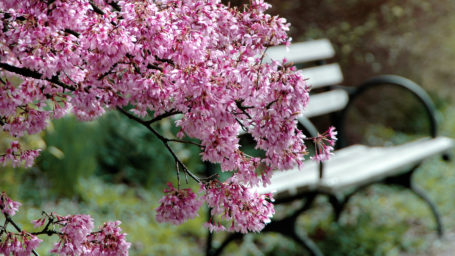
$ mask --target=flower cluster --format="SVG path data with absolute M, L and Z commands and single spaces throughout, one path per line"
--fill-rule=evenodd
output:
M 21 232 L 17 234 L 11 232 L 7 232 L 0 242 L 0 253 L 4 255 L 27 256 L 31 255 L 32 251 L 38 247 L 42 241 L 35 236 L 29 233 L 25 232 Z
M 55 244 L 51 252 L 56 253 L 62 255 L 80 255 L 88 250 L 85 245 L 87 242 L 87 237 L 91 232 L 94 226 L 92 218 L 88 215 L 73 215 L 71 216 L 61 217 L 57 216 L 58 223 L 63 226 L 60 231 L 61 233 L 59 236 L 59 242 Z
M 39 155 L 40 149 L 34 150 L 22 150 L 20 145 L 18 141 L 14 141 L 10 144 L 10 148 L 6 150 L 5 154 L 0 155 L 0 161 L 3 165 L 4 166 L 9 162 L 11 162 L 12 166 L 15 167 L 20 166 L 22 162 L 23 164 L 24 162 L 25 167 L 30 167 L 33 165 L 35 158 Z
M 230 223 L 228 230 L 242 233 L 253 232 L 260 232 L 270 220 L 274 213 L 274 208 L 272 203 L 273 199 L 271 194 L 265 194 L 261 195 L 248 189 L 247 187 L 232 181 L 221 183 L 217 181 L 213 181 L 205 185 L 202 185 L 202 190 L 205 194 L 203 196 L 211 210 L 211 220 L 205 225 L 212 231 L 226 230 L 223 224 L 217 222 L 217 218 Z
M 334 127 L 329 127 L 329 129 L 325 132 L 322 134 L 320 134 L 316 137 L 310 139 L 313 140 L 315 147 L 315 154 L 310 158 L 312 159 L 319 162 L 320 161 L 324 161 L 329 159 L 332 154 L 333 148 L 335 145 L 336 140 L 337 142 L 337 136 L 336 138 L 337 133 Z
M 94 226 L 92 218 L 88 215 L 72 215 L 64 217 L 57 216 L 57 220 L 55 224 L 60 225 L 59 242 L 55 244 L 51 252 L 60 255 L 79 255 L 83 256 L 100 255 L 106 256 L 121 255 L 128 255 L 128 250 L 131 244 L 125 241 L 126 234 L 121 232 L 120 226 L 120 221 L 106 223 L 101 227 L 99 231 L 93 232 L 92 230 Z
M 257 232 L 273 211 L 272 205 L 265 200 L 265 196 L 248 192 L 249 187 L 268 183 L 273 170 L 291 168 L 302 163 L 306 154 L 305 137 L 297 128 L 296 116 L 307 106 L 309 88 L 303 76 L 282 59 L 266 63 L 262 61 L 268 46 L 289 44 L 287 33 L 289 26 L 285 19 L 264 13 L 271 6 L 262 0 L 252 0 L 243 8 L 228 7 L 217 0 L 166 0 L 154 1 L 132 0 L 63 0 L 47 1 L 25 0 L 2 0 L 0 6 L 0 124 L 2 130 L 16 137 L 39 132 L 44 129 L 50 121 L 71 112 L 83 121 L 96 119 L 110 109 L 119 109 L 145 125 L 151 125 L 146 120 L 160 119 L 179 113 L 181 117 L 175 124 L 180 130 L 177 135 L 198 139 L 202 160 L 220 164 L 222 171 L 233 173 L 228 181 L 202 185 L 203 197 L 218 215 L 227 210 L 224 218 L 232 222 L 233 230 L 244 232 L 248 230 Z M 160 204 L 158 220 L 180 223 L 196 214 L 199 202 L 192 192 L 171 189 Z M 249 157 L 240 150 L 238 132 L 242 127 L 254 138 L 258 149 L 265 152 L 264 157 Z M 23 159 L 12 149 L 3 156 L 3 162 L 10 161 L 15 165 L 24 159 L 29 166 L 38 152 L 30 150 Z M 13 84 L 12 76 L 19 76 L 22 82 Z M 54 250 L 64 252 L 67 242 Z M 68 244 L 74 243 L 74 238 L 67 237 Z M 168 146 L 164 137 L 156 135 Z M 173 210 L 172 205 L 182 211 Z
M 0 209 L 3 214 L 6 214 L 10 216 L 14 216 L 17 212 L 18 211 L 21 204 L 20 202 L 17 202 L 10 199 L 6 194 L 7 193 L 2 192 L 0 195 Z
M 160 205 L 156 210 L 157 214 L 155 219 L 159 222 L 169 222 L 176 225 L 181 224 L 188 220 L 198 216 L 198 211 L 202 204 L 202 201 L 198 198 L 196 194 L 189 189 L 182 189 L 182 190 L 174 188 L 172 184 L 168 183 L 169 188 L 164 190 L 165 196 L 159 201 Z
M 88 246 L 90 250 L 82 255 L 86 256 L 93 255 L 105 256 L 109 256 L 128 255 L 128 251 L 131 245 L 129 242 L 126 242 L 126 234 L 121 232 L 119 226 L 121 222 L 119 220 L 114 222 L 108 222 L 104 224 L 99 232 L 95 232 L 88 236 L 89 245 Z
M 34 250 L 39 246 L 42 241 L 37 235 L 58 235 L 59 240 L 54 246 L 51 252 L 57 255 L 86 256 L 127 256 L 131 244 L 126 241 L 126 234 L 121 232 L 120 221 L 108 222 L 101 226 L 98 231 L 93 231 L 93 219 L 88 215 L 77 215 L 59 216 L 54 213 L 50 214 L 43 212 L 44 217 L 32 221 L 35 228 L 42 227 L 42 230 L 37 232 L 28 232 L 21 230 L 11 217 L 18 211 L 20 203 L 13 201 L 3 192 L 0 196 L 0 209 L 7 220 L 0 227 L 0 254 L 20 256 L 28 256 L 32 254 L 37 255 Z M 17 232 L 10 232 L 7 227 L 11 224 Z

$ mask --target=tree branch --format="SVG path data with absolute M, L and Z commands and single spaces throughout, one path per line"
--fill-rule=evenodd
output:
M 49 79 L 50 78 L 43 78 L 42 74 L 40 73 L 27 68 L 21 68 L 10 65 L 6 63 L 0 63 L 0 68 L 10 72 L 15 73 L 22 76 L 41 80 L 45 80 L 49 82 L 53 83 L 71 91 L 75 91 L 77 89 L 64 83 L 60 81 L 57 75 L 56 75 Z
M 70 34 L 74 35 L 75 37 L 79 38 L 80 35 L 81 34 L 73 30 L 69 29 L 64 29 L 64 32 Z
M 170 142 L 176 142 L 180 143 L 187 144 L 195 145 L 200 147 L 204 147 L 203 145 L 190 141 L 175 139 L 166 139 Z
M 163 119 L 171 116 L 176 114 L 180 114 L 182 112 L 176 111 L 173 111 L 164 113 L 163 114 L 156 117 L 148 121 L 145 121 L 145 124 L 149 125 L 155 122 L 159 121 Z
M 121 10 L 121 9 L 117 2 L 110 2 L 109 5 L 116 11 L 120 12 Z
M 89 2 L 93 9 L 95 13 L 102 15 L 106 14 L 103 12 L 105 11 L 103 11 L 91 0 Z
M 5 221 L 5 227 L 4 227 L 6 230 L 6 225 L 9 223 L 11 223 L 13 226 L 17 231 L 17 232 L 21 233 L 22 231 L 22 230 L 12 219 L 10 215 L 5 212 L 3 212 L 3 216 L 4 215 L 6 220 Z M 32 252 L 35 256 L 39 256 L 39 254 L 34 250 L 32 250 Z M 0 206 L 0 209 L 3 210 L 3 208 L 4 207 Z
M 154 134 L 157 138 L 161 140 L 164 145 L 170 153 L 176 162 L 182 167 L 186 174 L 187 174 L 198 183 L 201 183 L 201 179 L 191 172 L 178 157 L 169 145 L 168 142 L 173 141 L 173 140 L 166 138 L 160 134 L 154 129 L 145 121 L 131 114 L 125 110 L 117 106 L 117 110 L 129 118 L 143 125 L 144 126 Z

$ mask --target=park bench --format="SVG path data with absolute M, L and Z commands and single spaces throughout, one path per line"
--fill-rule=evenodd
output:
M 296 220 L 299 215 L 310 208 L 316 197 L 320 195 L 327 196 L 334 212 L 334 219 L 338 220 L 349 199 L 357 192 L 373 184 L 382 183 L 401 186 L 410 190 L 427 203 L 435 219 L 437 230 L 439 237 L 444 233 L 440 215 L 435 205 L 423 191 L 413 183 L 412 175 L 423 161 L 435 155 L 441 155 L 444 159 L 448 159 L 448 153 L 455 144 L 453 139 L 446 137 L 438 136 L 435 109 L 431 100 L 427 93 L 415 83 L 405 78 L 393 75 L 385 75 L 372 78 L 356 87 L 345 87 L 340 85 L 344 79 L 340 67 L 337 63 L 327 63 L 336 54 L 329 40 L 324 39 L 292 44 L 287 50 L 285 46 L 270 47 L 266 52 L 265 61 L 286 59 L 294 64 L 299 64 L 305 67 L 301 70 L 314 91 L 322 88 L 322 92 L 310 96 L 309 104 L 298 119 L 308 133 L 312 136 L 317 135 L 317 130 L 309 119 L 314 117 L 329 114 L 333 123 L 338 131 L 339 139 L 337 143 L 337 149 L 331 159 L 325 162 L 306 161 L 303 168 L 284 171 L 275 171 L 270 186 L 256 189 L 261 193 L 274 192 L 276 204 L 291 202 L 302 199 L 303 204 L 291 214 L 284 218 L 274 219 L 265 228 L 262 232 L 277 232 L 292 239 L 302 246 L 311 255 L 323 255 L 313 241 L 306 236 L 298 235 L 296 228 Z M 394 86 L 406 89 L 423 105 L 430 127 L 429 136 L 398 145 L 385 147 L 362 145 L 347 145 L 345 134 L 346 127 L 350 125 L 345 122 L 347 114 L 352 107 L 354 99 L 361 97 L 366 91 L 373 90 L 384 85 Z M 213 245 L 213 235 L 209 235 L 207 250 L 207 255 L 219 255 L 230 242 L 242 238 L 243 234 L 235 233 L 229 235 L 215 249 Z

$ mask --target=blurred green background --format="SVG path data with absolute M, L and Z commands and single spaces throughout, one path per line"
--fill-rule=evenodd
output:
M 205 211 L 200 211 L 201 217 L 179 226 L 156 223 L 154 210 L 168 181 L 176 183 L 174 163 L 160 142 L 144 128 L 116 113 L 111 113 L 96 121 L 83 124 L 72 117 L 56 120 L 43 133 L 23 139 L 30 148 L 45 147 L 35 167 L 26 170 L 1 167 L 0 189 L 24 204 L 16 219 L 26 228 L 31 228 L 30 220 L 38 218 L 42 210 L 55 211 L 62 215 L 74 213 L 90 213 L 99 225 L 106 221 L 119 219 L 132 245 L 130 255 L 201 255 L 204 251 L 206 230 L 202 227 Z M 356 85 L 374 75 L 388 73 L 398 74 L 410 78 L 423 86 L 430 94 L 436 103 L 441 134 L 455 137 L 455 89 L 452 84 L 455 79 L 455 16 L 451 15 L 455 10 L 455 0 L 426 1 L 422 0 L 271 0 L 273 7 L 270 12 L 287 18 L 292 24 L 291 35 L 295 41 L 323 38 L 329 38 L 337 49 L 336 61 L 342 65 L 346 85 Z M 330 208 L 323 198 L 317 201 L 317 206 L 299 219 L 299 224 L 327 255 L 437 255 L 446 250 L 447 241 L 436 239 L 433 220 L 426 205 L 409 192 L 394 188 L 376 185 L 354 197 L 339 224 L 330 221 Z M 352 122 L 353 131 L 352 142 L 361 141 L 371 144 L 382 144 L 390 139 L 401 141 L 406 139 L 405 133 L 417 133 L 428 128 L 412 99 L 394 98 L 400 92 L 384 91 L 382 99 L 372 95 L 361 107 L 376 105 L 353 117 Z M 427 190 L 440 209 L 449 238 L 455 234 L 455 174 L 455 162 L 446 163 L 437 158 L 425 163 L 416 176 L 416 182 Z M 232 243 L 225 253 L 230 255 L 301 255 L 301 249 L 292 242 L 276 234 L 248 234 L 243 244 Z M 173 144 L 174 148 L 192 171 L 202 172 L 203 167 L 199 159 L 199 151 L 193 146 Z M 176 134 L 171 121 L 165 120 L 155 125 L 164 134 Z M 397 100 L 406 102 L 404 109 L 393 111 Z M 52 244 L 53 238 L 39 250 L 44 256 Z M 1 148 L 5 147 L 10 139 L 1 133 Z M 232 1 L 233 5 L 243 1 Z

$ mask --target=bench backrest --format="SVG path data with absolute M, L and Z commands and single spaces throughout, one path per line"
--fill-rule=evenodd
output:
M 343 76 L 340 66 L 336 63 L 327 64 L 327 60 L 335 57 L 335 51 L 329 40 L 325 39 L 317 40 L 304 42 L 292 43 L 289 47 L 283 46 L 270 47 L 265 53 L 264 61 L 276 60 L 281 61 L 284 57 L 289 62 L 295 65 L 304 66 L 300 71 L 308 81 L 313 89 L 319 88 L 327 86 L 340 84 L 343 80 Z M 331 91 L 315 94 L 310 97 L 310 101 L 308 105 L 301 115 L 299 119 L 317 116 L 333 112 L 341 109 L 345 107 L 348 101 L 348 94 L 343 90 L 331 90 Z

